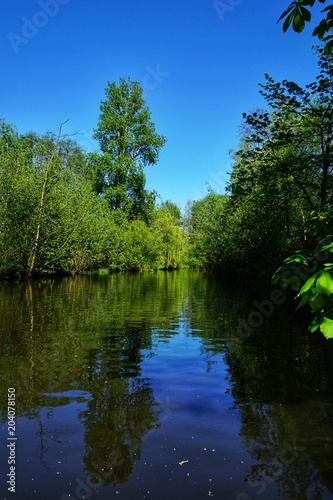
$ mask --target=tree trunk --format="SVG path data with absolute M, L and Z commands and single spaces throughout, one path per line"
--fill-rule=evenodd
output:
M 46 192 L 48 181 L 53 159 L 54 159 L 54 153 L 50 159 L 47 163 L 45 167 L 44 180 L 43 182 L 41 194 L 39 206 L 37 220 L 36 232 L 33 245 L 31 249 L 28 261 L 27 270 L 27 277 L 31 277 L 34 270 L 37 251 L 38 249 L 40 237 L 40 233 L 45 203 Z

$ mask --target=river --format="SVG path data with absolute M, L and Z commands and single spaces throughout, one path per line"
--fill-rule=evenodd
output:
M 196 271 L 161 272 L 155 273 L 119 274 L 0 283 L 0 412 L 1 418 L 0 441 L 0 499 L 106 499 L 199 500 L 210 498 L 227 500 L 306 499 L 333 499 L 333 383 L 333 344 L 318 335 L 308 335 L 304 325 L 294 319 L 279 290 L 269 291 L 256 290 L 248 284 L 233 284 L 220 277 Z

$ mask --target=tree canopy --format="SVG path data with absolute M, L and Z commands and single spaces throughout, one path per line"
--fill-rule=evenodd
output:
M 49 132 L 41 136 L 32 132 L 20 135 L 14 127 L 0 119 L 0 276 L 24 276 L 47 275 L 61 273 L 79 273 L 101 269 L 105 272 L 114 269 L 153 269 L 177 267 L 184 264 L 185 238 L 181 228 L 179 208 L 170 201 L 163 202 L 159 208 L 155 202 L 155 192 L 146 191 L 144 168 L 157 162 L 160 150 L 165 142 L 165 138 L 157 134 L 148 109 L 142 97 L 142 89 L 137 82 L 121 79 L 119 85 L 109 82 L 106 92 L 106 100 L 101 103 L 101 113 L 94 137 L 99 141 L 100 153 L 85 153 L 76 142 L 64 132 L 65 124 L 61 125 L 58 135 Z
M 90 154 L 90 162 L 95 173 L 95 190 L 106 198 L 111 209 L 125 211 L 130 219 L 141 217 L 146 220 L 155 203 L 155 192 L 148 192 L 145 188 L 145 177 L 144 168 L 157 163 L 160 151 L 165 142 L 165 138 L 157 133 L 148 108 L 142 96 L 143 91 L 139 83 L 121 78 L 119 84 L 109 82 L 105 91 L 106 99 L 101 102 L 99 120 L 93 137 L 98 140 L 101 154 Z

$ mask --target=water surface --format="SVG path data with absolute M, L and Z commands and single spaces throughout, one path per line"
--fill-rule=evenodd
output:
M 42 280 L 29 283 L 0 283 L 0 382 L 1 429 L 0 434 L 0 498 L 35 499 L 165 499 L 196 500 L 213 497 L 217 499 L 333 499 L 332 344 L 316 336 L 307 336 L 306 329 L 293 320 L 285 305 L 275 306 L 270 316 L 243 335 L 238 325 L 254 310 L 253 301 L 261 302 L 269 298 L 268 292 L 252 291 L 248 285 L 235 286 L 207 273 L 183 271 Z M 7 390 L 10 386 L 16 389 L 16 496 L 7 490 L 8 457 Z

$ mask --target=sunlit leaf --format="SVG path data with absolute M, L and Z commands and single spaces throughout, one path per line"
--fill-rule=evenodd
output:
M 325 271 L 320 271 L 318 279 L 317 277 L 316 285 L 317 291 L 327 296 L 333 293 L 333 278 L 331 274 L 329 272 Z
M 320 325 L 320 330 L 324 335 L 327 339 L 332 338 L 333 338 L 333 320 L 328 318 L 324 317 Z
M 317 272 L 308 279 L 304 284 L 300 290 L 297 296 L 298 297 L 302 295 L 303 293 L 307 292 L 314 283 L 320 273 L 321 272 Z

